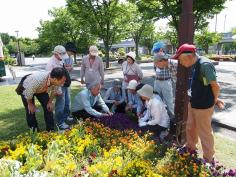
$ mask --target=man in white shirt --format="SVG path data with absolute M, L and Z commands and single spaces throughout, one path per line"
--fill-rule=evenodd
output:
M 141 99 L 145 101 L 145 105 L 147 109 L 145 114 L 144 115 L 144 116 L 139 119 L 139 125 L 144 131 L 147 130 L 154 132 L 157 136 L 161 136 L 161 132 L 163 135 L 165 131 L 169 126 L 169 123 L 170 119 L 167 113 L 166 106 L 158 95 L 154 95 L 153 92 L 153 87 L 147 84 L 145 84 L 141 89 L 136 92 L 140 95 Z

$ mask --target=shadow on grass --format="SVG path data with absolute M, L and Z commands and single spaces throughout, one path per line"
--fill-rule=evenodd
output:
M 20 135 L 18 134 L 24 133 L 30 130 L 27 125 L 26 119 L 25 116 L 25 110 L 22 104 L 22 108 L 12 110 L 11 112 L 3 113 L 1 114 L 0 127 L 1 127 L 0 132 L 0 139 L 3 140 L 8 140 L 14 138 L 14 137 Z M 40 106 L 40 112 L 36 114 L 37 119 L 39 126 L 39 127 L 41 130 L 45 130 L 45 125 L 43 116 L 43 112 Z
M 22 102 L 20 96 L 17 95 L 14 90 L 16 86 L 5 86 L 1 87 L 1 91 L 2 90 L 0 98 L 1 99 L 0 106 L 1 110 L 0 111 L 0 140 L 7 140 L 11 139 L 20 134 L 23 133 L 30 131 L 30 130 L 27 125 L 25 114 L 25 110 Z M 40 130 L 43 131 L 46 129 L 45 124 L 42 108 L 36 98 L 36 102 L 37 106 L 40 110 L 40 112 L 35 114 L 37 115 L 36 116 Z M 78 92 L 80 88 L 78 87 L 72 86 L 71 93 L 71 100 L 73 100 L 74 96 Z

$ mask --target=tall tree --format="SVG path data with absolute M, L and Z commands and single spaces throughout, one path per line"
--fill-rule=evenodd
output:
M 138 5 L 140 12 L 145 12 L 149 14 L 149 18 L 153 18 L 153 19 L 157 20 L 161 18 L 167 18 L 169 21 L 169 25 L 173 26 L 177 32 L 178 36 L 180 35 L 179 23 L 181 12 L 181 10 L 182 0 L 158 0 L 160 1 L 152 0 L 129 0 Z M 194 19 L 194 30 L 197 30 L 202 29 L 208 25 L 208 24 L 207 20 L 214 17 L 214 15 L 219 13 L 224 7 L 225 0 L 196 0 L 198 1 L 194 1 L 193 7 Z
M 114 43 L 120 40 L 122 36 L 124 29 L 124 24 L 126 24 L 125 11 L 124 5 L 119 3 L 119 0 L 67 0 L 69 10 L 70 10 L 71 14 L 73 14 L 76 19 L 78 18 L 83 20 L 88 27 L 89 25 L 91 33 L 95 35 L 103 41 L 105 49 L 106 67 L 109 67 L 109 51 L 113 43 Z
M 215 44 L 216 44 L 221 40 L 222 36 L 220 34 L 213 32 L 209 32 L 208 29 L 204 28 L 206 29 L 201 30 L 201 32 L 195 35 L 195 40 L 198 46 L 202 48 L 205 52 L 207 54 L 208 54 L 209 46 Z
M 138 7 L 134 4 L 130 3 L 127 3 L 126 6 L 127 13 L 126 14 L 126 18 L 128 19 L 129 23 L 126 24 L 126 29 L 129 34 L 131 35 L 127 36 L 133 38 L 133 39 L 135 43 L 135 48 L 136 58 L 139 58 L 139 52 L 138 50 L 140 41 L 143 36 L 148 35 L 147 33 L 153 32 L 154 26 L 153 22 L 145 16 L 145 13 L 141 13 L 138 11 Z
M 75 43 L 78 48 L 79 52 L 83 53 L 87 52 L 87 49 L 90 42 L 95 40 L 93 36 L 92 37 L 86 27 L 80 19 L 75 19 L 66 8 L 59 8 L 57 9 L 53 9 L 49 11 L 49 15 L 52 17 L 52 21 L 41 21 L 40 24 L 41 25 L 38 29 L 39 33 L 39 39 L 40 49 L 42 53 L 47 53 L 52 51 L 52 48 L 59 44 L 62 45 L 69 41 Z
M 164 33 L 160 31 L 155 32 L 154 26 L 151 27 L 153 28 L 150 28 L 144 31 L 144 32 L 140 40 L 140 44 L 146 47 L 147 47 L 147 48 L 149 52 L 150 55 L 151 53 L 151 52 L 153 45 L 155 42 L 164 40 Z
M 10 37 L 8 33 L 0 33 L 0 36 L 4 45 L 5 45 L 9 44 L 10 40 Z

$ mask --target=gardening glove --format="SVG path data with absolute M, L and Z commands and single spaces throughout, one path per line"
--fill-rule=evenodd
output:
M 147 123 L 142 121 L 139 121 L 139 127 L 143 127 L 147 125 Z

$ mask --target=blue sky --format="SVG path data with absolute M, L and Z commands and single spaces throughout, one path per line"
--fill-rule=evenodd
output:
M 24 37 L 37 38 L 38 34 L 35 30 L 39 25 L 39 21 L 42 19 L 43 20 L 51 19 L 48 15 L 48 10 L 54 7 L 60 7 L 65 5 L 65 0 L 0 0 L 0 32 L 6 32 L 12 35 L 16 35 L 15 31 L 18 30 L 20 37 Z M 230 31 L 232 27 L 236 27 L 236 19 L 235 21 L 236 13 L 235 9 L 236 5 L 236 0 L 228 2 L 227 0 L 226 4 L 227 8 L 222 11 L 218 16 L 217 25 L 217 32 L 224 32 L 224 20 L 225 22 L 225 32 Z M 211 31 L 215 31 L 215 19 L 211 19 L 209 27 Z M 162 20 L 157 23 L 165 28 L 166 20 Z

